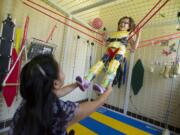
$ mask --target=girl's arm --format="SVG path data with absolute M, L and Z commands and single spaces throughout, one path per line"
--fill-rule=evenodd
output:
M 141 33 L 141 31 L 139 31 L 136 33 L 136 37 L 135 38 L 131 38 L 129 41 L 131 47 L 131 51 L 133 51 L 138 47 Z
M 112 87 L 110 86 L 109 85 L 107 89 L 102 95 L 101 94 L 99 98 L 93 101 L 89 101 L 82 103 L 80 103 L 79 108 L 75 114 L 75 117 L 69 122 L 68 126 L 69 126 L 77 122 L 78 122 L 88 116 L 92 113 L 96 111 L 96 109 L 103 105 L 107 99 L 110 94 L 112 90 Z

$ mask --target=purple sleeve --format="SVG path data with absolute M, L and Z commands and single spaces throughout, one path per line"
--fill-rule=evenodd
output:
M 68 101 L 65 102 L 60 100 L 59 102 L 60 104 L 60 109 L 62 109 L 58 112 L 62 112 L 64 115 L 63 120 L 64 118 L 64 121 L 68 122 L 72 120 L 75 115 L 75 114 L 78 110 L 79 106 L 79 104 L 74 102 Z
M 54 114 L 53 127 L 52 125 L 53 129 L 53 133 L 56 134 L 58 134 L 62 132 L 66 131 L 67 126 L 68 124 L 74 117 L 79 108 L 79 104 L 74 102 L 68 101 L 64 102 L 66 101 L 58 100 L 55 105 L 54 108 Z

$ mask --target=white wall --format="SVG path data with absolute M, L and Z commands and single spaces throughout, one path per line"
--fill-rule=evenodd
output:
M 84 76 L 86 64 L 86 60 L 87 44 L 86 40 L 81 37 L 80 39 L 77 39 L 78 34 L 77 32 L 70 29 L 70 33 L 69 33 L 67 38 L 65 38 L 69 41 L 65 43 L 65 50 L 63 56 L 64 63 L 62 65 L 64 73 L 65 71 L 66 77 L 65 83 L 70 83 L 75 82 L 75 80 L 76 76 L 81 75 L 79 76 Z M 87 98 L 87 93 L 85 92 L 80 91 L 80 90 L 78 87 L 77 89 L 68 95 L 63 98 L 64 100 L 68 100 L 70 99 L 74 101 L 82 100 Z
M 165 78 L 159 73 L 162 69 L 163 68 L 165 63 L 169 64 L 167 65 L 172 65 L 173 58 L 175 54 L 174 52 L 174 55 L 164 56 L 162 53 L 163 49 L 170 48 L 166 46 L 161 46 L 160 43 L 159 44 L 153 45 L 151 46 L 138 49 L 135 54 L 135 63 L 139 57 L 142 61 L 144 66 L 145 73 L 144 71 L 144 79 L 143 86 L 138 95 L 134 96 L 131 90 L 131 94 L 133 103 L 131 101 L 129 104 L 129 111 L 135 112 L 144 116 L 163 122 L 165 122 L 166 115 L 167 111 L 168 103 L 169 102 L 171 89 L 172 89 L 172 95 L 170 111 L 169 119 L 168 124 L 178 127 L 180 127 L 180 118 L 178 114 L 180 113 L 179 107 L 180 103 L 179 96 L 180 98 L 180 75 L 176 75 L 178 76 L 172 80 L 172 78 Z M 173 33 L 177 33 L 176 29 L 176 25 L 172 24 L 173 25 L 162 25 L 158 27 L 157 26 L 151 27 L 144 29 L 143 33 L 143 37 L 146 37 L 146 39 L 150 39 L 154 37 L 159 36 L 165 35 Z M 174 43 L 177 45 L 174 47 L 177 51 L 178 45 L 178 43 L 180 39 L 176 39 L 174 40 L 170 40 L 169 42 L 169 46 Z M 150 71 L 150 67 L 154 67 L 154 71 L 152 74 Z M 161 65 L 154 64 L 160 61 Z M 179 52 L 180 54 L 180 50 L 179 48 Z
M 88 48 L 86 40 L 90 40 L 90 42 L 93 40 L 76 31 L 71 28 L 67 27 L 63 24 L 58 22 L 51 18 L 23 4 L 22 1 L 18 0 L 1 0 L 0 3 L 0 7 L 4 7 L 0 11 L 0 19 L 5 17 L 7 13 L 12 13 L 12 18 L 16 20 L 16 26 L 21 28 L 23 29 L 24 24 L 26 16 L 30 16 L 30 21 L 28 33 L 28 44 L 31 40 L 32 42 L 32 37 L 34 37 L 42 40 L 46 40 L 48 36 L 48 35 L 55 24 L 58 26 L 55 30 L 52 40 L 51 39 L 49 43 L 56 44 L 55 53 L 54 51 L 55 57 L 56 59 L 63 69 L 65 73 L 66 77 L 66 79 L 65 83 L 71 83 L 75 81 L 75 77 L 78 75 L 84 75 L 88 64 L 86 61 L 87 56 L 86 53 L 88 50 Z M 3 97 L 1 92 L 0 94 L 0 121 L 8 119 L 12 117 L 21 99 L 18 92 L 16 97 L 11 107 L 7 108 Z M 78 89 L 66 97 L 62 98 L 64 100 L 70 100 L 75 101 L 82 100 L 87 98 L 87 92 L 82 92 Z M 64 22 L 67 22 L 63 18 L 53 14 L 44 10 L 42 11 L 44 11 L 48 14 Z M 41 1 L 39 0 L 37 0 L 33 1 L 48 8 L 56 12 L 58 12 L 57 11 L 48 6 Z M 77 42 L 77 35 L 81 35 L 81 39 Z M 68 28 L 70 32 L 70 38 L 69 35 L 67 37 L 67 32 Z M 27 2 L 27 3 L 31 5 L 31 3 Z M 42 9 L 38 7 L 38 9 L 40 9 L 41 10 Z
M 60 24 L 46 16 L 41 14 L 34 10 L 26 6 L 21 2 L 23 1 L 15 0 L 5 0 L 0 2 L 3 4 L 1 6 L 3 7 L 0 13 L 1 13 L 1 19 L 5 19 L 7 15 L 7 13 L 11 13 L 13 20 L 15 20 L 16 26 L 23 29 L 26 17 L 27 16 L 31 17 L 30 18 L 30 20 L 28 32 L 28 44 L 31 40 L 32 42 L 32 37 L 38 38 L 39 39 L 46 40 L 50 31 L 55 24 L 57 24 L 57 28 L 54 33 L 54 35 L 51 41 L 49 42 L 56 44 L 55 55 L 56 58 L 59 62 L 61 51 L 61 46 L 62 42 L 64 25 Z M 21 99 L 19 95 L 19 92 L 17 92 L 17 95 L 11 107 L 9 108 L 7 108 L 1 91 L 0 96 L 0 105 L 1 103 L 0 110 L 0 121 L 3 120 L 5 120 L 12 117 Z M 44 4 L 39 1 L 36 2 L 39 2 L 40 4 Z

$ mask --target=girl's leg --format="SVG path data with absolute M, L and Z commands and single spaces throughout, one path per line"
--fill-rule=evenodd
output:
M 83 91 L 89 87 L 90 83 L 96 76 L 96 75 L 100 73 L 100 72 L 104 67 L 105 63 L 107 63 L 109 61 L 110 57 L 108 54 L 105 54 L 100 61 L 99 61 L 94 65 L 92 67 L 88 72 L 88 73 L 84 78 L 80 77 L 81 76 L 76 77 L 76 81 L 78 84 L 81 90 L 83 90 Z
M 100 93 L 103 93 L 108 85 L 111 84 L 112 84 L 112 83 L 114 79 L 118 68 L 120 64 L 120 62 L 122 59 L 124 55 L 124 52 L 120 49 L 115 55 L 113 59 L 110 61 L 108 69 L 106 74 L 101 84 L 100 85 L 96 84 L 93 86 L 93 89 Z

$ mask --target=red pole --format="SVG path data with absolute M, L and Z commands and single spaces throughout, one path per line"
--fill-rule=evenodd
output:
M 22 48 L 25 44 L 25 43 L 27 36 L 28 29 L 29 25 L 29 15 L 28 17 L 27 15 L 25 24 L 24 29 L 23 38 L 21 44 L 21 50 Z
M 129 40 L 143 27 L 157 12 L 170 0 L 166 0 L 155 12 L 151 15 L 149 19 L 144 22 L 140 27 L 135 29 L 134 32 L 128 39 Z
M 137 29 L 141 22 L 143 22 L 148 15 L 155 9 L 162 0 L 159 0 L 151 10 L 144 16 L 136 26 L 135 29 Z M 128 33 L 131 34 L 133 32 Z

